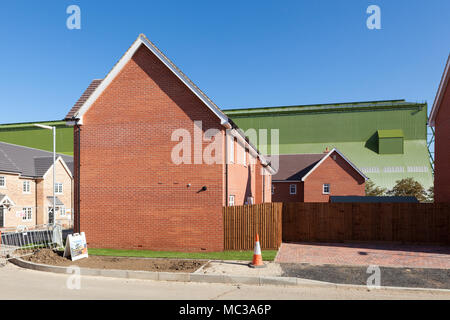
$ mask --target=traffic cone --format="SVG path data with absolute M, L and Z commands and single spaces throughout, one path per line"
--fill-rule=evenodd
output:
M 255 268 L 261 268 L 265 267 L 265 266 L 262 259 L 260 244 L 259 240 L 259 236 L 260 235 L 256 234 L 255 245 L 254 249 L 254 253 L 252 263 L 249 264 L 250 267 Z

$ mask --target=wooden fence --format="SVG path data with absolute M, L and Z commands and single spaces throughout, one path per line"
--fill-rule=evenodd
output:
M 283 241 L 290 242 L 309 242 L 376 241 L 381 241 L 411 243 L 435 243 L 450 244 L 450 204 L 430 203 L 284 203 L 283 208 Z
M 260 237 L 261 249 L 278 249 L 281 244 L 282 238 L 282 203 L 266 203 L 264 204 L 224 207 L 223 210 L 224 234 L 224 250 L 253 250 L 255 243 L 255 234 L 258 233 Z
M 257 231 L 260 236 L 261 248 L 266 249 L 278 249 L 282 241 L 289 242 L 312 242 L 377 241 L 412 243 L 450 244 L 450 204 L 416 203 L 268 203 L 255 205 L 227 207 L 223 208 L 224 236 L 224 250 L 252 250 L 254 246 L 254 238 Z

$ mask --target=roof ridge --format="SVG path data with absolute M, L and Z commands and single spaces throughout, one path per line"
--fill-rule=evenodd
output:
M 299 108 L 316 107 L 336 107 L 353 106 L 357 107 L 366 105 L 375 107 L 379 106 L 394 105 L 396 104 L 401 105 L 422 105 L 427 102 L 415 102 L 407 101 L 404 99 L 397 100 L 384 100 L 370 101 L 348 102 L 342 102 L 322 104 L 314 104 L 296 105 L 274 106 L 252 107 L 233 108 L 227 109 L 223 109 L 224 112 L 251 111 L 277 109 Z

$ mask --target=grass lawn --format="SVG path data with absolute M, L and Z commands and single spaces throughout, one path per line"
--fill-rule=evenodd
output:
M 160 251 L 138 250 L 109 249 L 89 248 L 87 252 L 91 255 L 108 256 L 131 257 L 160 258 L 170 258 L 193 259 L 223 260 L 242 260 L 251 261 L 253 256 L 253 250 L 249 251 L 234 251 L 212 252 L 182 252 Z M 264 261 L 273 261 L 277 252 L 276 250 L 262 250 L 262 256 Z

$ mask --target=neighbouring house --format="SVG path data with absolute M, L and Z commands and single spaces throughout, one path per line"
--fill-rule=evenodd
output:
M 438 90 L 430 115 L 429 121 L 429 125 L 435 128 L 435 137 L 434 182 L 434 202 L 450 202 L 450 119 L 450 57 L 449 55 Z
M 329 202 L 331 196 L 365 196 L 365 182 L 367 178 L 361 171 L 340 152 L 336 149 L 319 154 L 305 154 L 279 155 L 279 171 L 273 176 L 272 195 L 273 202 Z
M 73 158 L 69 156 L 58 154 L 55 169 L 55 183 L 53 187 L 53 153 L 27 147 L 0 142 L 0 227 L 12 227 L 25 226 L 29 227 L 56 222 L 66 227 L 71 226 L 71 216 L 73 204 L 73 179 L 72 174 Z M 53 188 L 55 188 L 56 202 L 55 209 L 57 213 L 53 214 Z
M 151 42 L 141 34 L 104 79 L 93 81 L 65 118 L 68 124 L 74 126 L 75 200 L 75 230 L 85 232 L 90 247 L 164 250 L 209 251 L 224 250 L 222 206 L 271 202 L 271 174 L 273 170 L 268 162 L 249 141 L 231 120 L 183 73 Z

